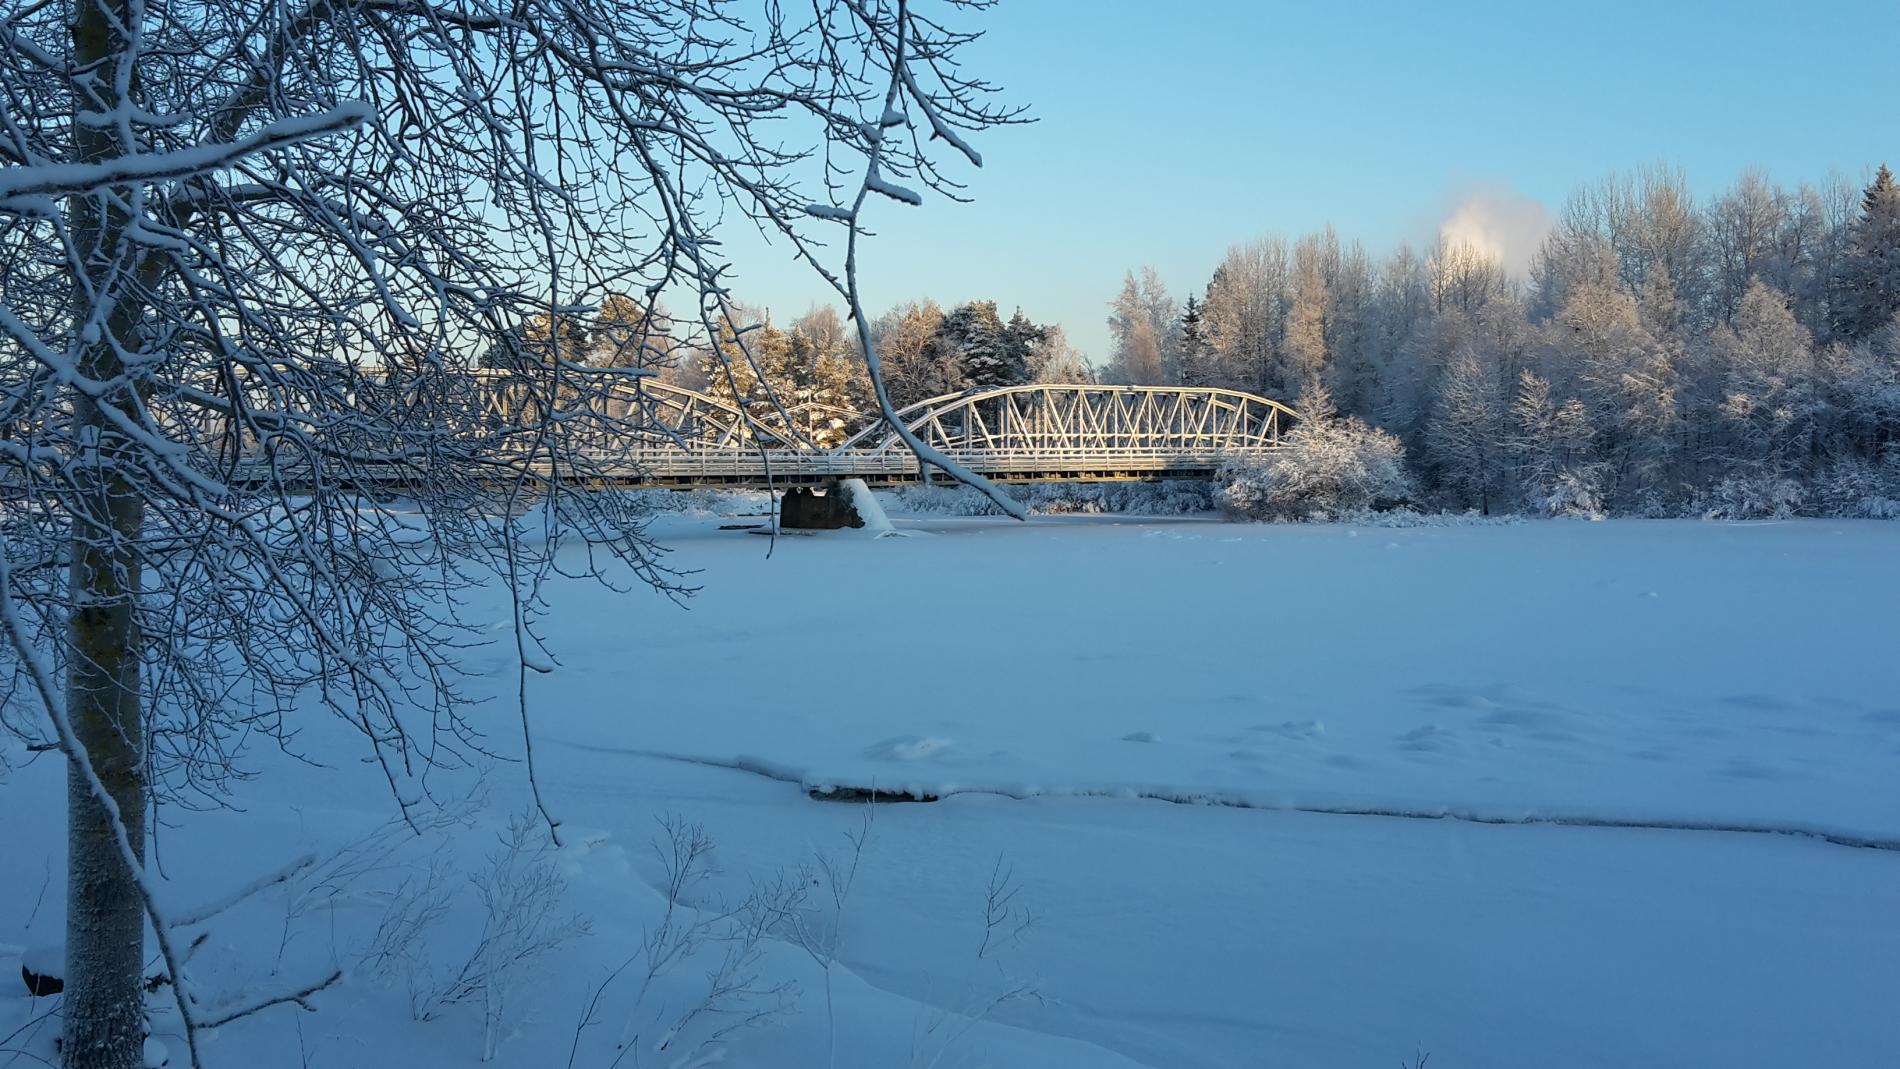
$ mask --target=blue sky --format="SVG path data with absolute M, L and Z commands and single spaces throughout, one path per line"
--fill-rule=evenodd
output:
M 1300 233 L 1331 223 L 1378 255 L 1402 239 L 1429 243 L 1442 221 L 1471 196 L 1532 199 L 1555 211 L 1572 188 L 1610 173 L 1656 162 L 1682 168 L 1699 194 L 1715 193 L 1752 165 L 1789 184 L 1839 171 L 1857 179 L 1883 159 L 1900 162 L 1892 47 L 1900 41 L 1900 4 L 1892 0 L 1701 3 L 1249 3 L 1238 0 L 1176 0 L 1172 3 L 1065 0 L 1007 0 L 975 21 L 988 31 L 969 64 L 1032 109 L 1036 124 L 983 135 L 984 168 L 965 171 L 973 204 L 931 198 L 922 209 L 876 204 L 862 272 L 874 314 L 896 301 L 929 296 L 946 305 L 982 297 L 1061 324 L 1098 364 L 1107 354 L 1106 307 L 1126 270 L 1153 263 L 1178 297 L 1200 288 L 1228 245 L 1266 233 Z M 779 252 L 736 239 L 741 295 L 788 319 L 824 293 Z

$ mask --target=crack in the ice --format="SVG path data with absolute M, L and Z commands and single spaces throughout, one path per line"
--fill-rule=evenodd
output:
M 1413 820 L 1446 820 L 1489 826 L 1541 826 L 1741 834 L 1803 838 L 1849 848 L 1900 852 L 1900 840 L 1811 826 L 1742 822 L 1621 818 L 1574 814 L 1525 813 L 1519 814 L 1488 813 L 1454 807 L 1344 806 L 1265 802 L 1215 793 L 1175 791 L 1153 788 L 1066 788 L 1059 790 L 1012 791 L 1004 788 L 972 786 L 940 791 L 909 790 L 877 785 L 862 786 L 839 783 L 813 784 L 800 768 L 749 755 L 721 758 L 643 749 L 600 746 L 561 740 L 573 748 L 740 771 L 800 787 L 814 800 L 860 802 L 933 802 L 955 795 L 990 795 L 1022 800 L 1039 797 L 1142 799 L 1184 805 L 1337 816 L 1377 817 Z

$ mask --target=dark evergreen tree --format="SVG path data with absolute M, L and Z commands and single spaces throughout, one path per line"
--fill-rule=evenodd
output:
M 552 365 L 557 342 L 562 359 L 572 364 L 587 364 L 591 346 L 589 326 L 583 318 L 563 311 L 551 318 L 545 313 L 532 316 L 510 329 L 482 352 L 478 359 L 478 367 L 495 370 L 521 370 Z
M 1850 341 L 1868 337 L 1891 322 L 1900 311 L 1900 187 L 1889 168 L 1882 164 L 1872 185 L 1864 193 L 1862 215 L 1852 228 L 1848 246 L 1835 276 L 1834 315 L 1835 332 Z
M 942 332 L 961 366 L 964 379 L 971 387 L 1016 385 L 1027 380 L 1026 347 L 1019 352 L 1012 352 L 1008 330 L 999 318 L 995 301 L 977 301 L 961 305 L 944 318 Z
M 1030 321 L 1018 306 L 1004 330 L 1004 342 L 1005 358 L 1011 381 L 997 385 L 1014 385 L 1029 382 L 1031 357 L 1036 348 L 1050 338 L 1051 328 Z
M 1187 298 L 1180 331 L 1181 343 L 1181 383 L 1186 386 L 1204 386 L 1208 381 L 1207 348 L 1203 335 L 1201 303 L 1191 293 Z

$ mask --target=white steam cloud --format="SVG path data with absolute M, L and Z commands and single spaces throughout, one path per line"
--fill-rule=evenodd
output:
M 1439 237 L 1449 245 L 1469 247 L 1501 263 L 1513 276 L 1524 277 L 1552 224 L 1550 213 L 1542 203 L 1506 187 L 1491 187 L 1472 191 L 1463 195 L 1439 226 Z

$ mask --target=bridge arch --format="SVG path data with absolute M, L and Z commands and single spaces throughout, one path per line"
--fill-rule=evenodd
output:
M 1276 401 L 1240 391 L 1201 387 L 1108 386 L 1077 384 L 1036 384 L 973 390 L 925 399 L 897 412 L 898 422 L 931 446 L 953 455 L 974 453 L 1074 454 L 1180 453 L 1202 455 L 1272 449 L 1300 418 L 1296 411 Z M 879 420 L 845 441 L 836 451 L 882 453 L 906 448 L 897 434 Z
M 605 453 L 629 449 L 670 447 L 686 451 L 755 449 L 759 446 L 805 448 L 798 429 L 788 429 L 777 412 L 750 420 L 737 406 L 708 394 L 648 376 L 577 375 L 566 378 L 557 403 L 566 415 L 569 428 L 594 439 L 588 448 Z M 506 422 L 523 408 L 547 403 L 547 383 L 541 378 L 528 379 L 506 371 L 480 371 L 483 412 L 490 418 Z M 788 410 L 797 428 L 802 407 Z M 588 415 L 598 417 L 589 427 Z

